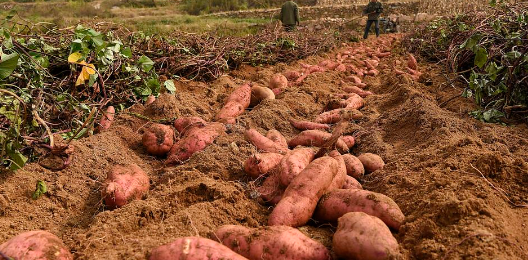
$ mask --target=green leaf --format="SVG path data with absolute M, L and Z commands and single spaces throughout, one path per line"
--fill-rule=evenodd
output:
M 12 147 L 13 146 L 9 146 L 7 150 L 7 153 L 10 158 L 12 161 L 12 163 L 10 167 L 10 170 L 15 171 L 23 167 L 27 161 L 28 160 L 27 157 L 26 157 L 17 150 L 13 150 Z
M 48 191 L 47 186 L 45 182 L 41 180 L 38 180 L 36 185 L 36 189 L 33 194 L 32 197 L 33 200 L 35 200 L 37 199 Z
M 149 87 L 152 91 L 152 93 L 157 94 L 158 94 L 161 87 L 161 86 L 157 78 L 150 78 L 146 83 L 147 87 Z
M 174 94 L 176 90 L 176 88 L 173 80 L 166 80 L 164 83 L 164 87 L 166 88 L 169 93 Z
M 500 67 L 499 68 L 495 62 L 491 62 L 486 66 L 485 70 L 488 74 L 491 80 L 495 81 L 497 77 L 498 73 L 502 68 L 502 66 Z
M 10 76 L 15 69 L 16 69 L 19 57 L 19 53 L 13 53 L 8 55 L 6 54 L 1 55 L 0 62 L 0 80 L 2 80 Z
M 474 64 L 480 68 L 481 68 L 486 64 L 488 57 L 488 53 L 486 49 L 480 46 L 476 48 L 475 55 Z
M 460 47 L 460 48 L 464 48 L 469 50 L 473 50 L 482 37 L 480 34 L 474 34 L 463 43 Z
M 138 66 L 140 66 L 141 67 L 143 71 L 148 72 L 151 70 L 154 64 L 154 63 L 151 59 L 144 55 L 140 57 L 138 61 Z
M 121 49 L 121 53 L 124 57 L 129 58 L 133 57 L 132 56 L 132 52 L 130 47 L 126 47 L 126 48 Z

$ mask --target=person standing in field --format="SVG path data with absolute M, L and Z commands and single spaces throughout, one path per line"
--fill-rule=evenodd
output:
M 375 22 L 375 28 L 376 36 L 379 37 L 379 20 L 378 20 L 380 15 L 383 11 L 383 7 L 381 3 L 376 0 L 370 0 L 369 4 L 367 5 L 363 11 L 363 15 L 367 15 L 368 17 L 365 29 L 363 39 L 367 39 L 370 28 L 373 22 L 374 24 Z
M 300 20 L 298 7 L 296 3 L 292 1 L 287 1 L 282 5 L 279 19 L 281 20 L 283 26 L 286 31 L 291 31 L 295 29 L 296 25 L 298 26 Z

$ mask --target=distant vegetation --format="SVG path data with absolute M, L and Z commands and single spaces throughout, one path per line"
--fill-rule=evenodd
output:
M 182 9 L 186 12 L 193 15 L 205 14 L 210 13 L 226 11 L 231 11 L 249 9 L 280 7 L 286 0 L 183 0 Z M 315 5 L 317 2 L 317 0 L 299 0 L 294 2 L 304 6 L 311 5 Z

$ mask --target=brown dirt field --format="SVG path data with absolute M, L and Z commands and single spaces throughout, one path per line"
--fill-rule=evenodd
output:
M 145 259 L 151 249 L 180 237 L 198 235 L 206 237 L 219 226 L 226 224 L 238 224 L 250 227 L 265 226 L 272 207 L 260 204 L 254 185 L 243 173 L 243 162 L 257 149 L 244 139 L 243 132 L 248 127 L 256 127 L 261 133 L 274 128 L 290 138 L 299 132 L 290 125 L 289 118 L 311 120 L 321 112 L 331 93 L 343 93 L 339 83 L 348 73 L 334 71 L 310 75 L 301 86 L 289 88 L 274 100 L 268 100 L 242 114 L 228 131 L 211 145 L 180 166 L 164 168 L 163 159 L 147 155 L 141 144 L 141 132 L 148 122 L 129 113 L 140 113 L 156 119 L 184 116 L 199 116 L 210 122 L 226 97 L 237 85 L 249 80 L 265 86 L 272 74 L 300 68 L 300 63 L 264 68 L 244 67 L 209 84 L 193 82 L 178 82 L 176 96 L 164 95 L 146 109 L 139 104 L 120 114 L 109 130 L 74 142 L 75 152 L 72 165 L 64 170 L 53 172 L 33 163 L 14 173 L 0 174 L 0 243 L 23 231 L 44 229 L 60 236 L 77 259 Z M 441 68 L 435 65 L 420 63 L 418 69 L 424 73 L 418 82 L 394 74 L 390 68 L 396 60 L 407 61 L 403 51 L 397 44 L 390 57 L 381 59 L 380 67 L 387 67 L 376 77 L 367 77 L 368 89 L 376 94 L 366 98 L 367 105 L 361 110 L 366 117 L 351 126 L 345 132 L 361 136 L 350 153 L 357 155 L 367 152 L 377 153 L 386 161 L 386 167 L 360 179 L 363 188 L 388 195 L 399 205 L 406 217 L 400 232 L 394 234 L 406 259 L 528 259 L 528 209 L 521 206 L 528 203 L 528 129 L 526 125 L 511 125 L 485 124 L 466 115 L 475 108 L 471 101 L 459 97 L 445 102 L 461 92 L 461 88 L 453 86 L 447 81 Z M 112 164 L 136 163 L 148 173 L 151 179 L 151 187 L 147 197 L 116 210 L 105 210 L 100 194 L 101 184 Z M 331 248 L 331 238 L 334 227 L 312 223 L 299 229 Z M 30 199 L 37 180 L 45 180 L 50 191 L 37 200 Z M 336 53 L 330 53 L 325 57 L 312 57 L 301 62 L 315 64 L 326 58 L 334 58 Z M 370 38 L 365 45 L 376 47 L 378 43 Z

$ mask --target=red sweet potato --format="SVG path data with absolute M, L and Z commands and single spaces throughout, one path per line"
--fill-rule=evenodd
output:
M 342 106 L 343 107 L 353 109 L 358 109 L 362 108 L 365 104 L 365 102 L 362 97 L 361 97 L 357 94 L 355 94 L 353 95 L 344 101 L 341 102 Z
M 354 136 L 342 136 L 341 138 L 346 144 L 349 149 L 353 147 L 355 144 L 355 140 Z
M 346 65 L 342 64 L 340 64 L 334 68 L 335 71 L 342 72 L 346 72 Z
M 287 78 L 288 81 L 294 81 L 301 76 L 301 73 L 297 71 L 288 71 L 282 74 Z
M 264 202 L 272 205 L 276 205 L 281 199 L 283 195 L 285 188 L 280 183 L 280 177 L 279 172 L 272 171 L 267 178 L 266 178 L 261 186 L 257 188 L 257 190 Z
M 300 121 L 290 120 L 291 125 L 297 129 L 302 130 L 317 130 L 321 129 L 323 130 L 330 129 L 330 126 L 326 124 L 323 124 L 306 121 Z
M 346 178 L 345 183 L 342 188 L 343 189 L 363 189 L 361 184 L 354 178 L 352 176 L 348 176 L 347 174 Z
M 396 203 L 390 198 L 382 194 L 360 189 L 337 189 L 325 194 L 321 199 L 318 204 L 314 214 L 315 219 L 326 222 L 335 222 L 340 217 L 349 212 L 363 212 L 379 218 L 388 226 L 398 231 L 405 217 Z
M 338 170 L 338 164 L 336 160 L 331 157 L 325 156 L 314 160 L 296 177 L 292 181 L 285 191 L 282 198 L 273 210 L 269 217 L 268 222 L 269 226 L 282 225 L 296 227 L 304 225 L 308 222 L 311 217 L 320 198 L 330 185 Z
M 325 144 L 328 139 L 332 136 L 332 134 L 318 130 L 305 130 L 290 140 L 287 144 L 291 147 L 302 146 L 311 146 L 320 147 Z M 340 138 L 336 143 L 336 147 L 340 153 L 346 152 L 349 150 L 347 144 Z
M 113 106 L 108 106 L 106 110 L 103 114 L 100 120 L 98 130 L 100 131 L 104 130 L 109 129 L 114 120 L 115 114 L 115 110 Z
M 418 69 L 417 62 L 415 58 L 412 54 L 409 54 L 407 64 L 408 68 L 413 69 L 411 70 L 416 70 Z
M 345 92 L 358 94 L 359 96 L 364 98 L 368 96 L 373 94 L 372 92 L 368 91 L 366 91 L 356 86 L 350 85 L 352 86 L 345 86 L 343 89 Z
M 383 53 L 379 53 L 376 55 L 379 59 L 380 58 L 386 57 L 391 55 L 391 53 L 389 52 L 381 52 Z
M 279 73 L 277 73 L 272 76 L 269 82 L 269 88 L 272 89 L 278 88 L 283 89 L 287 88 L 288 86 L 288 79 L 283 75 Z
M 393 236 L 389 229 L 382 221 L 375 217 L 359 212 L 351 212 L 339 218 L 337 230 L 333 237 L 333 249 L 339 259 L 383 260 L 402 259 L 397 241 Z
M 60 238 L 49 232 L 41 230 L 37 231 L 30 231 L 18 234 L 17 236 L 11 238 L 2 244 L 0 246 L 0 250 L 4 255 L 13 259 L 22 260 L 43 260 L 47 259 L 62 260 L 73 260 L 73 257 Z M 1 255 L 0 259 L 4 259 Z
M 272 91 L 274 94 L 276 96 L 283 92 L 284 90 L 281 88 L 276 88 L 272 89 Z
M 285 260 L 289 259 L 302 260 L 331 260 L 330 253 L 323 244 L 311 239 L 298 230 L 294 228 L 286 226 L 271 226 L 252 229 L 241 226 L 231 225 L 227 225 L 219 228 L 212 236 L 213 239 L 217 239 L 223 244 L 229 247 L 234 251 L 251 260 Z
M 160 156 L 164 155 L 168 153 L 172 147 L 174 143 L 174 133 L 173 129 L 169 126 L 161 124 L 154 124 L 147 129 L 146 129 L 142 137 L 142 143 L 145 148 L 149 154 Z
M 347 174 L 355 178 L 361 178 L 365 174 L 365 170 L 363 165 L 359 159 L 353 155 L 349 154 L 345 154 L 344 153 L 343 158 L 345 162 L 347 170 Z
M 121 207 L 127 204 L 131 201 L 140 199 L 149 191 L 150 184 L 148 175 L 136 164 L 132 164 L 128 165 L 116 165 L 108 172 L 107 177 L 103 184 L 102 193 L 105 203 L 110 209 Z
M 346 108 L 339 108 L 341 109 L 336 109 L 325 112 L 321 114 L 316 117 L 315 122 L 320 123 L 336 123 L 342 120 L 360 119 L 364 116 L 361 112 L 356 109 Z
M 145 102 L 145 106 L 147 106 L 154 102 L 156 99 L 156 97 L 152 95 L 149 95 L 146 101 Z
M 335 150 L 331 152 L 330 151 L 329 156 L 333 158 L 337 161 L 338 165 L 338 170 L 330 186 L 328 187 L 327 192 L 337 189 L 341 189 L 344 185 L 346 181 L 347 174 L 346 170 L 346 166 L 344 161 L 341 155 L 338 151 Z
M 250 107 L 253 107 L 259 104 L 264 100 L 271 100 L 275 99 L 275 95 L 273 91 L 270 89 L 266 87 L 256 86 L 258 85 L 253 85 L 251 89 L 251 96 Z
M 251 156 L 245 161 L 244 166 L 244 170 L 250 177 L 257 178 L 267 173 L 271 170 L 277 167 L 281 161 L 284 155 L 275 153 L 258 153 Z
M 271 140 L 281 147 L 286 151 L 288 150 L 288 143 L 285 137 L 278 131 L 274 129 L 267 131 L 266 138 L 267 138 Z
M 216 116 L 216 121 L 227 120 L 231 119 L 230 122 L 234 118 L 242 114 L 249 106 L 251 99 L 251 88 L 250 84 L 244 84 L 233 91 L 226 101 L 225 104 Z
M 214 260 L 246 260 L 248 259 L 234 252 L 227 247 L 215 241 L 206 238 L 198 237 L 182 237 L 184 238 L 179 238 L 168 244 L 160 246 L 152 250 L 149 257 L 149 260 L 197 260 L 201 259 Z
M 377 170 L 379 170 L 383 168 L 385 164 L 382 158 L 378 155 L 370 153 L 365 153 L 358 156 L 359 161 L 360 160 L 364 167 L 365 171 L 365 173 L 371 173 Z
M 370 69 L 372 70 L 368 70 L 366 74 L 370 76 L 377 76 L 379 73 L 379 71 L 375 69 Z
M 212 122 L 204 126 L 197 126 L 192 128 L 188 130 L 185 134 L 179 141 L 174 144 L 169 153 L 169 155 L 165 163 L 169 165 L 178 164 L 188 159 L 195 153 L 201 151 L 211 144 L 219 136 L 227 130 L 224 125 L 216 122 Z
M 286 188 L 296 176 L 311 162 L 314 158 L 315 153 L 313 149 L 309 148 L 298 148 L 288 152 L 280 162 L 279 175 L 280 173 L 280 183 Z
M 180 134 L 180 135 L 184 135 L 186 131 L 195 126 L 204 126 L 208 123 L 207 122 L 199 117 L 181 117 L 177 119 L 176 119 L 174 123 L 174 126 L 176 129 Z
M 245 133 L 246 138 L 254 145 L 256 146 L 258 150 L 264 151 L 267 152 L 280 153 L 282 154 L 287 152 L 288 151 L 287 147 L 285 147 L 264 136 L 254 129 L 248 129 Z

